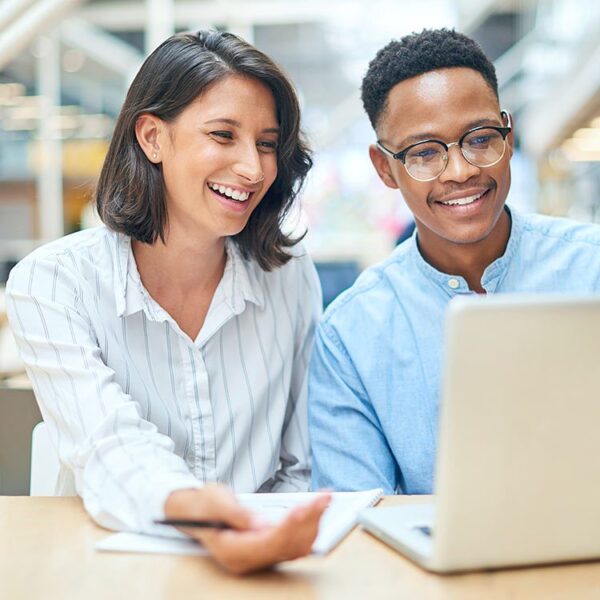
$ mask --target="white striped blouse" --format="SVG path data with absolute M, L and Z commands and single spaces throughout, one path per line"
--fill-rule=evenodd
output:
M 7 313 L 42 413 L 61 460 L 61 472 L 57 486 L 57 494 L 79 493 L 92 517 L 104 527 L 151 532 L 153 519 L 164 517 L 163 505 L 171 491 L 199 487 L 209 481 L 229 485 L 235 492 L 307 490 L 310 470 L 306 415 L 306 379 L 314 329 L 321 310 L 320 288 L 313 262 L 297 246 L 292 260 L 282 267 L 266 273 L 253 261 L 244 260 L 233 242 L 228 240 L 226 268 L 197 339 L 191 340 L 161 306 L 144 290 L 127 236 L 99 227 L 70 235 L 37 249 L 13 269 L 6 287 Z

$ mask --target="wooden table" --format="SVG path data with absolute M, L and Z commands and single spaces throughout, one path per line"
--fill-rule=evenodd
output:
M 0 497 L 0 596 L 1 600 L 140 599 L 148 600 L 161 599 L 290 599 L 422 599 L 490 600 L 501 599 L 600 599 L 600 562 L 592 563 L 446 576 L 428 574 L 362 530 L 356 529 L 327 557 L 311 557 L 281 566 L 276 570 L 247 577 L 236 577 L 225 573 L 208 558 L 153 555 L 101 553 L 94 551 L 94 542 L 107 535 L 106 531 L 94 525 L 84 511 L 79 498 Z M 395 497 L 384 499 L 383 505 L 422 501 L 426 498 Z

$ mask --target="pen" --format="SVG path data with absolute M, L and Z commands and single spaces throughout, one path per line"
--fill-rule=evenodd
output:
M 162 520 L 154 520 L 155 524 L 175 526 L 182 527 L 203 528 L 222 529 L 220 530 L 231 529 L 231 526 L 222 521 L 208 520 L 199 520 L 177 519 L 166 519 Z

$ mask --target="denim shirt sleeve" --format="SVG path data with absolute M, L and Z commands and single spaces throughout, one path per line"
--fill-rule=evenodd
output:
M 358 374 L 342 341 L 328 322 L 324 321 L 317 329 L 315 342 L 309 374 L 309 427 L 313 456 L 312 489 L 326 488 L 341 491 L 352 491 L 382 487 L 387 494 L 395 493 L 398 481 L 397 466 L 372 406 L 367 397 Z

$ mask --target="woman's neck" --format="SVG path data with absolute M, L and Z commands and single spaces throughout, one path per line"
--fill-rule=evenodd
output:
M 225 243 L 224 237 L 209 241 L 184 239 L 166 235 L 164 244 L 160 238 L 153 244 L 146 244 L 133 240 L 132 248 L 138 270 L 143 283 L 148 291 L 169 289 L 174 293 L 186 294 L 191 291 L 213 287 L 215 281 L 220 281 L 224 270 L 226 260 Z

